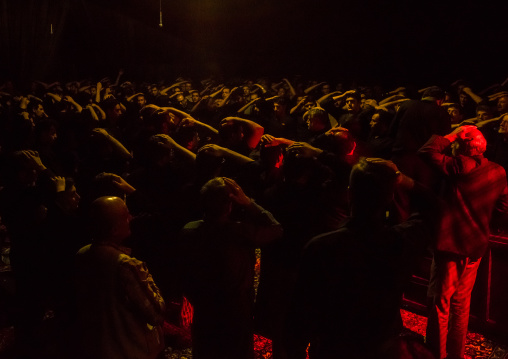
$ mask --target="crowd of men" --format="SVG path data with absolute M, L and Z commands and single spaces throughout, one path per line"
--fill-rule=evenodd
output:
M 508 92 L 505 82 L 476 92 L 462 80 L 445 87 L 431 86 L 420 90 L 409 86 L 387 91 L 378 86 L 350 88 L 319 81 L 258 79 L 233 81 L 178 79 L 172 83 L 124 82 L 121 71 L 115 82 L 107 78 L 94 82 L 88 80 L 48 84 L 36 80 L 24 90 L 7 81 L 0 88 L 0 217 L 7 230 L 11 264 L 16 284 L 16 306 L 12 316 L 20 358 L 40 357 L 40 325 L 50 311 L 64 336 L 59 353 L 68 358 L 161 358 L 164 345 L 163 321 L 177 322 L 184 296 L 193 305 L 192 340 L 193 358 L 253 358 L 253 333 L 272 339 L 273 358 L 408 358 L 402 351 L 400 304 L 415 263 L 431 251 L 433 258 L 429 288 L 429 305 L 426 343 L 416 343 L 420 358 L 464 358 L 471 293 L 481 259 L 487 250 L 490 231 L 502 231 L 508 209 Z M 255 296 L 254 273 L 256 249 L 261 248 L 261 277 Z

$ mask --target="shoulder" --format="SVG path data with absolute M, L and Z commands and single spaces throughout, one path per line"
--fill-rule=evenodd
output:
M 344 227 L 337 230 L 321 234 L 312 238 L 306 245 L 304 249 L 306 253 L 319 252 L 325 252 L 333 248 L 342 247 L 346 245 L 354 236 L 352 232 L 348 228 Z
M 202 220 L 198 220 L 196 221 L 192 221 L 187 223 L 182 229 L 182 232 L 195 230 L 199 228 L 203 225 L 204 221 Z
M 78 250 L 77 255 L 81 256 L 90 251 L 91 244 L 89 244 L 85 246 Z

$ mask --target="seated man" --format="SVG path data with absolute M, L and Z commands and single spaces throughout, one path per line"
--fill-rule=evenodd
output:
M 121 359 L 155 359 L 164 348 L 161 325 L 163 321 L 162 315 L 165 309 L 165 305 L 160 293 L 144 263 L 129 256 L 130 250 L 121 245 L 131 234 L 129 225 L 131 216 L 123 200 L 117 197 L 100 197 L 91 204 L 93 243 L 82 248 L 78 253 L 76 259 L 77 344 L 76 357 L 86 359 Z

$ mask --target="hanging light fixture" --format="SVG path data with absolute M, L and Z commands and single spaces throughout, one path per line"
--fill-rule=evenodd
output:
M 159 27 L 163 28 L 161 27 L 163 27 L 162 16 L 162 0 L 159 0 L 160 4 L 160 18 Z

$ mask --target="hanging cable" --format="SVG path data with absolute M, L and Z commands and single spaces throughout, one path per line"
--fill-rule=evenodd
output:
M 160 18 L 159 27 L 163 28 L 161 27 L 163 27 L 162 16 L 162 0 L 159 0 L 160 4 Z

